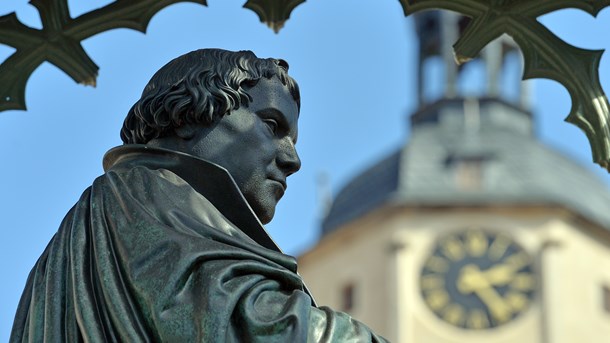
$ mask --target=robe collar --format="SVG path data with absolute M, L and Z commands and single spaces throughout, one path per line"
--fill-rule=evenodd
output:
M 137 144 L 129 144 L 116 147 L 110 150 L 104 155 L 103 162 L 104 171 L 120 168 L 135 166 L 145 166 L 151 169 L 165 169 L 174 173 L 186 181 L 196 191 L 206 198 L 232 223 L 261 246 L 281 253 L 281 250 L 266 231 L 264 227 L 242 194 L 232 177 L 226 169 L 218 165 L 192 155 L 172 150 Z

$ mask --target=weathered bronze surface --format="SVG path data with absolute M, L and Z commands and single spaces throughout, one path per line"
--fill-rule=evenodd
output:
M 174 59 L 153 76 L 139 100 L 128 113 L 121 134 L 125 144 L 109 151 L 104 158 L 105 174 L 96 179 L 66 216 L 57 232 L 31 272 L 18 308 L 10 340 L 16 342 L 379 342 L 386 341 L 346 314 L 316 305 L 297 272 L 296 259 L 282 253 L 261 225 L 273 219 L 276 204 L 286 191 L 286 178 L 300 169 L 300 162 L 296 149 L 300 97 L 297 83 L 287 75 L 288 65 L 283 60 L 257 58 L 250 52 L 232 52 L 210 49 L 196 51 Z
M 525 61 L 524 79 L 535 78 L 546 78 L 554 80 L 566 87 L 572 98 L 572 109 L 565 120 L 576 125 L 585 132 L 590 143 L 594 162 L 610 171 L 610 104 L 600 84 L 598 70 L 603 51 L 580 49 L 566 43 L 537 21 L 538 17 L 557 10 L 569 8 L 581 9 L 594 16 L 610 5 L 610 0 L 429 0 L 400 0 L 406 15 L 423 10 L 436 9 L 452 10 L 472 18 L 470 22 L 454 46 L 457 63 L 463 63 L 473 58 L 489 43 L 503 34 L 509 34 L 522 49 Z

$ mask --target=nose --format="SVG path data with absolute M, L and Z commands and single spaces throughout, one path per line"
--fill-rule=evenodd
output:
M 296 150 L 296 147 L 291 139 L 284 139 L 281 146 L 280 151 L 278 155 L 277 162 L 279 168 L 288 176 L 297 172 L 301 167 L 301 161 Z

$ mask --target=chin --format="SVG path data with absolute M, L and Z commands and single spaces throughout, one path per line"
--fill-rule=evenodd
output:
M 270 194 L 269 196 L 265 197 L 258 197 L 254 199 L 250 199 L 253 201 L 248 201 L 256 215 L 262 224 L 268 224 L 273 218 L 275 213 L 277 202 L 274 195 Z
M 260 222 L 264 224 L 268 224 L 273 219 L 275 212 L 275 206 L 262 206 L 260 207 L 254 208 L 254 211 Z
M 257 214 L 257 216 L 261 222 L 263 224 L 267 224 L 272 221 L 272 220 L 274 216 L 274 211 L 271 212 L 273 213 L 267 213 Z

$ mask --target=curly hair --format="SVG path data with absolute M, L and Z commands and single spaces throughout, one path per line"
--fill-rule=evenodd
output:
M 269 79 L 275 76 L 286 86 L 300 110 L 300 95 L 297 83 L 287 74 L 289 66 L 285 60 L 271 58 L 265 59 L 258 58 L 252 51 L 241 51 L 235 52 L 218 49 L 201 49 L 186 54 L 172 60 L 155 73 L 144 89 L 141 98 L 132 107 L 128 113 L 121 130 L 121 138 L 124 144 L 144 144 L 153 139 L 172 134 L 173 130 L 186 124 L 211 124 L 229 112 L 243 106 L 248 106 L 252 99 L 247 90 L 264 77 Z

